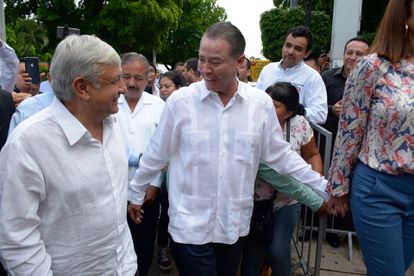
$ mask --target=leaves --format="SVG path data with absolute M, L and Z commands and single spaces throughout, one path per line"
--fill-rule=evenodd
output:
M 159 57 L 164 63 L 173 65 L 179 61 L 185 61 L 190 58 L 198 56 L 198 51 L 199 43 L 204 32 L 209 26 L 217 22 L 225 20 L 227 16 L 223 8 L 216 5 L 216 0 L 184 0 L 183 2 L 182 11 L 177 28 L 171 30 L 168 36 L 166 47 L 163 47 Z
M 283 8 L 277 8 L 264 12 L 261 16 L 260 22 L 261 34 L 262 32 L 263 55 L 267 58 L 273 61 L 277 61 L 281 59 L 281 52 L 285 39 L 286 33 L 292 28 L 299 25 L 304 25 L 304 20 L 305 14 L 303 9 L 299 6 L 291 9 Z M 313 51 L 317 52 L 323 49 L 330 49 L 331 23 L 330 17 L 325 12 L 313 11 L 312 14 L 311 29 L 314 35 L 314 40 Z

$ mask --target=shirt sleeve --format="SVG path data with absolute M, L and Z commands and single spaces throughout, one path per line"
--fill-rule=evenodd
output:
M 3 45 L 0 49 L 0 85 L 3 89 L 12 93 L 15 83 L 18 69 L 19 61 L 14 50 L 3 41 Z
M 314 192 L 310 188 L 305 185 L 290 178 L 282 175 L 272 169 L 266 165 L 260 162 L 258 172 L 258 177 L 270 184 L 273 188 L 282 193 L 288 196 L 292 197 L 302 203 L 310 207 L 313 211 L 317 211 L 321 207 L 323 203 L 323 199 Z
M 162 184 L 162 175 L 160 170 L 164 167 L 168 159 L 173 148 L 175 133 L 176 133 L 174 112 L 169 104 L 166 104 L 159 123 L 152 137 L 147 150 L 142 156 L 139 163 L 139 167 L 134 176 L 130 184 L 131 189 L 129 195 L 129 201 L 134 204 L 142 205 L 144 200 L 146 188 L 151 182 L 153 186 L 161 187 L 154 184 L 157 183 Z
M 328 111 L 327 102 L 327 94 L 325 85 L 321 77 L 317 75 L 308 82 L 303 89 L 306 93 L 303 99 L 303 103 L 305 107 L 306 113 L 305 115 L 308 120 L 314 123 L 321 124 L 325 123 L 327 116 Z
M 305 162 L 297 153 L 292 150 L 290 144 L 283 140 L 282 135 L 282 131 L 277 119 L 272 102 L 269 97 L 269 102 L 264 110 L 266 118 L 265 121 L 264 132 L 262 144 L 264 145 L 262 155 L 262 159 L 264 163 L 281 174 L 292 178 L 308 186 L 325 200 L 329 198 L 328 194 L 325 192 L 327 181 L 318 173 L 312 170 L 310 165 Z
M 38 213 L 39 206 L 42 199 L 46 196 L 45 189 L 45 185 L 41 169 L 38 167 L 37 162 L 29 155 L 25 146 L 12 142 L 5 146 L 0 154 L 0 171 L 2 186 L 0 197 L 0 242 L 1 258 L 3 263 L 11 275 L 52 275 L 50 255 L 46 251 L 42 237 L 38 229 L 41 222 Z
M 375 69 L 372 63 L 369 59 L 361 58 L 354 69 L 351 73 L 346 82 L 339 124 L 339 128 L 335 144 L 332 161 L 329 174 L 329 184 L 326 190 L 334 196 L 341 196 L 347 194 L 349 190 L 352 168 L 358 156 L 363 138 L 365 129 L 367 125 L 372 93 L 374 87 Z

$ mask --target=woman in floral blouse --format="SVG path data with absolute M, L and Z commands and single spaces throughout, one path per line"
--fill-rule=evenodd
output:
M 331 195 L 330 206 L 334 212 L 343 215 L 347 210 L 348 193 L 350 193 L 350 204 L 357 234 L 366 263 L 368 275 L 403 275 L 414 259 L 414 49 L 414 0 L 390 0 L 371 49 L 372 54 L 362 58 L 348 78 L 344 93 L 342 111 L 339 124 L 340 129 L 336 141 L 333 159 L 329 175 L 328 191 Z

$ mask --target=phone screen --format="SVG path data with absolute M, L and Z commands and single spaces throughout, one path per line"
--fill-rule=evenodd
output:
M 35 84 L 39 84 L 40 82 L 39 62 L 39 59 L 36 57 L 26 57 L 24 58 L 25 62 L 25 70 L 29 75 L 32 79 L 32 83 Z

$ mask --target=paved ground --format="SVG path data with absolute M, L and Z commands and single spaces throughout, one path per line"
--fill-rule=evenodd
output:
M 366 270 L 358 244 L 354 241 L 352 248 L 352 261 L 349 260 L 348 248 L 348 244 L 344 243 L 340 248 L 333 248 L 325 242 L 322 251 L 322 257 L 320 275 L 323 276 L 338 276 L 361 275 L 366 275 Z M 178 272 L 174 266 L 173 270 L 169 273 L 163 273 L 156 264 L 156 259 L 155 256 L 152 268 L 148 276 L 179 276 Z M 292 262 L 297 264 L 298 260 L 296 252 L 292 248 Z M 291 274 L 294 276 L 304 275 L 302 269 L 298 268 Z M 414 276 L 414 263 L 407 272 L 405 276 Z M 307 246 L 307 242 L 304 247 L 306 252 Z

